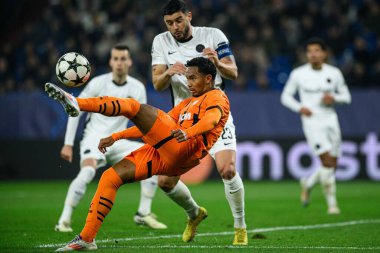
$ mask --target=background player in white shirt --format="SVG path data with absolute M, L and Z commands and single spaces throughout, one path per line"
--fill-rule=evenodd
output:
M 163 9 L 163 17 L 168 31 L 157 35 L 154 39 L 152 47 L 152 76 L 155 89 L 161 91 L 169 87 L 171 88 L 174 106 L 191 95 L 188 89 L 185 74 L 186 70 L 185 63 L 192 58 L 202 56 L 209 58 L 216 66 L 218 73 L 214 84 L 220 87 L 223 78 L 232 79 L 237 79 L 237 67 L 226 36 L 219 29 L 207 27 L 193 27 L 191 24 L 192 14 L 182 0 L 170 0 Z M 244 187 L 241 179 L 235 168 L 236 152 L 235 126 L 231 115 L 220 138 L 210 151 L 211 156 L 215 159 L 217 168 L 223 180 L 225 187 L 225 193 L 234 218 L 235 235 L 233 245 L 246 245 L 248 241 L 244 213 Z M 188 242 L 194 238 L 195 230 L 200 221 L 197 217 L 199 207 L 193 199 L 188 188 L 176 177 L 159 176 L 159 185 L 171 199 L 184 208 L 190 218 L 183 235 L 183 241 Z
M 55 228 L 56 231 L 65 232 L 71 232 L 71 218 L 74 209 L 82 198 L 86 190 L 87 185 L 94 178 L 97 168 L 101 167 L 109 163 L 113 164 L 119 161 L 131 152 L 143 145 L 142 143 L 134 141 L 124 140 L 119 142 L 110 148 L 106 154 L 101 153 L 98 149 L 98 144 L 100 139 L 113 133 L 125 129 L 128 123 L 128 119 L 122 116 L 116 117 L 107 117 L 100 114 L 89 113 L 87 117 L 82 139 L 80 143 L 80 171 L 69 187 L 65 201 L 63 210 L 58 223 Z M 111 51 L 111 57 L 109 62 L 112 72 L 95 77 L 91 80 L 80 94 L 79 98 L 104 96 L 131 97 L 142 103 L 146 103 L 147 101 L 145 86 L 138 80 L 128 75 L 129 69 L 132 64 L 128 46 L 122 44 L 118 44 L 113 47 Z M 155 229 L 165 229 L 166 225 L 157 221 L 155 216 L 151 212 L 151 204 L 157 188 L 157 176 L 154 176 L 141 182 L 141 196 L 138 211 L 134 217 L 135 222 L 139 224 L 144 224 Z M 64 145 L 61 151 L 61 157 L 67 161 L 72 162 L 74 141 L 80 117 L 69 117 L 66 132 Z
M 326 199 L 328 207 L 328 214 L 339 214 L 340 210 L 337 203 L 336 196 L 335 171 L 337 164 L 337 159 L 340 154 L 341 136 L 340 128 L 337 115 L 334 108 L 336 104 L 351 103 L 351 97 L 341 71 L 335 67 L 325 63 L 327 56 L 325 43 L 320 38 L 312 38 L 306 44 L 306 55 L 308 63 L 297 68 L 292 71 L 283 91 L 281 97 L 282 104 L 293 111 L 301 114 L 303 129 L 305 135 L 308 143 L 315 154 L 319 156 L 321 163 L 321 167 L 308 177 L 301 179 L 301 200 L 304 206 L 308 206 L 310 192 L 312 188 L 316 183 L 320 182 L 322 186 Z M 300 102 L 294 98 L 295 92 L 299 92 Z

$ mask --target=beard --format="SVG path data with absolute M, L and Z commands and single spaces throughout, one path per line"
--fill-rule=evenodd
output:
M 172 34 L 174 37 L 178 42 L 183 42 L 187 40 L 190 36 L 190 26 L 187 24 L 184 29 L 184 30 L 181 34 L 182 36 L 180 37 L 178 37 L 174 34 L 176 33 Z

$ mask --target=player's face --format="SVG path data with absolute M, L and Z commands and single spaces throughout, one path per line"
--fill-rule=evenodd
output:
M 191 36 L 190 23 L 192 16 L 191 12 L 184 13 L 180 11 L 169 15 L 165 15 L 164 17 L 164 21 L 168 30 L 176 40 L 180 42 L 185 40 L 189 38 Z
M 186 74 L 187 81 L 188 87 L 193 96 L 195 97 L 203 95 L 206 92 L 212 89 L 212 76 L 210 75 L 205 75 L 201 73 L 198 72 L 198 67 L 188 67 Z
M 132 62 L 130 58 L 128 50 L 122 50 L 112 49 L 111 54 L 110 63 L 109 61 L 110 66 L 112 69 L 113 74 L 120 76 L 129 74 L 128 73 L 129 69 L 132 64 Z
M 320 65 L 325 61 L 326 57 L 326 52 L 322 49 L 320 45 L 316 44 L 311 44 L 307 46 L 306 51 L 306 55 L 307 59 L 310 64 L 319 66 Z

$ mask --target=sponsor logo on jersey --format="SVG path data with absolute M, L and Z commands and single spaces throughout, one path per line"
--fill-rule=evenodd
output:
M 186 114 L 181 114 L 179 118 L 180 121 L 189 120 L 191 119 L 191 113 L 184 113 Z

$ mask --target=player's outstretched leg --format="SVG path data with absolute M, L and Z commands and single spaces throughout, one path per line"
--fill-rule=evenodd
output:
M 80 110 L 77 102 L 74 96 L 66 92 L 57 86 L 51 83 L 46 83 L 45 86 L 45 90 L 49 96 L 61 103 L 68 115 L 72 117 L 77 117 L 79 114 Z
M 162 223 L 157 220 L 157 216 L 151 212 L 151 207 L 154 195 L 155 195 L 157 187 L 158 176 L 156 175 L 144 180 L 140 181 L 141 189 L 140 201 L 138 210 L 134 216 L 134 222 L 139 225 L 147 226 L 153 229 L 165 229 L 168 227 Z
M 116 193 L 119 187 L 123 185 L 123 181 L 117 172 L 112 167 L 105 171 L 100 179 L 97 190 L 91 202 L 90 209 L 87 216 L 86 223 L 80 235 L 75 238 L 70 242 L 63 247 L 56 250 L 59 251 L 87 250 L 94 250 L 97 248 L 95 242 L 95 237 L 103 222 L 106 217 L 111 210 L 113 206 L 114 201 L 116 197 Z
M 45 89 L 49 96 L 58 101 L 62 104 L 69 116 L 78 116 L 80 111 L 99 113 L 108 116 L 124 116 L 130 119 L 143 134 L 148 133 L 156 121 L 159 110 L 152 106 L 145 104 L 141 104 L 136 100 L 132 98 L 122 98 L 103 96 L 104 97 L 84 98 L 76 98 L 52 83 L 45 83 Z

